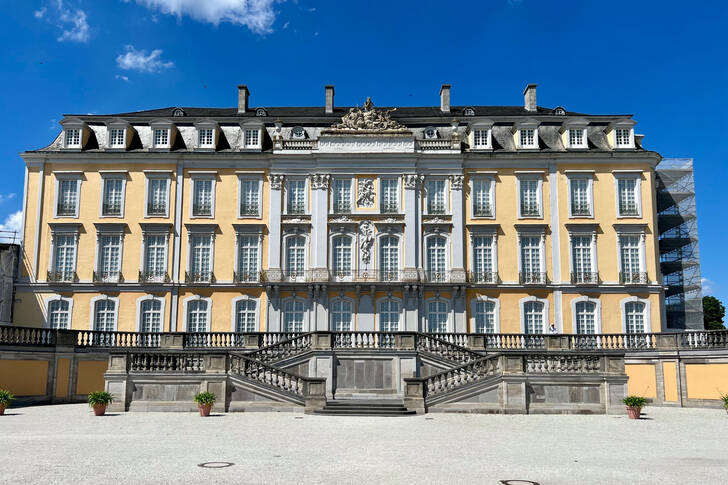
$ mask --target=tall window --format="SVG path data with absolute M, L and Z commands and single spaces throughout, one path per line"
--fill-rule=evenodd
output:
M 200 235 L 190 235 L 190 275 L 192 281 L 207 282 L 211 280 L 212 276 L 212 235 L 206 234 Z
M 102 216 L 121 216 L 122 214 L 123 193 L 124 187 L 124 180 L 120 178 L 105 178 L 103 182 L 104 191 L 102 205 Z
M 525 333 L 530 334 L 537 334 L 544 333 L 544 317 L 543 313 L 544 309 L 544 304 L 541 302 L 535 302 L 526 302 L 523 307 L 524 309 L 524 325 Z
M 214 129 L 210 128 L 206 129 L 198 129 L 199 135 L 199 147 L 210 148 L 214 147 Z
M 589 190 L 589 179 L 585 178 L 570 178 L 570 192 L 571 216 L 591 216 L 591 208 Z
M 519 129 L 520 137 L 520 148 L 533 148 L 537 147 L 536 130 L 532 128 L 528 129 Z
M 571 237 L 572 245 L 572 261 L 574 274 L 573 283 L 589 283 L 593 282 L 592 251 L 592 235 L 578 236 L 575 235 Z
M 627 128 L 621 129 L 623 128 L 615 129 L 615 141 L 616 147 L 631 147 L 631 129 Z
M 163 282 L 166 277 L 167 265 L 166 261 L 167 239 L 166 235 L 149 234 L 145 235 L 144 252 L 144 268 L 142 278 L 143 281 L 158 282 Z
M 99 240 L 100 244 L 99 253 L 98 275 L 98 280 L 103 281 L 119 281 L 121 268 L 121 252 L 122 236 L 117 234 L 115 235 L 102 235 Z
M 56 299 L 58 300 L 53 300 L 48 303 L 48 320 L 49 328 L 54 329 L 70 329 L 70 302 L 65 299 Z
M 284 310 L 284 332 L 302 332 L 304 325 L 304 302 L 300 299 L 290 299 L 285 303 Z
M 490 140 L 489 131 L 491 130 L 485 129 L 474 129 L 473 132 L 473 140 L 474 148 L 479 149 L 486 148 L 490 148 Z
M 638 183 L 636 177 L 620 177 L 617 182 L 618 184 L 618 202 L 619 216 L 639 216 L 638 195 Z
M 200 299 L 198 300 L 189 300 L 187 304 L 187 332 L 208 332 L 208 301 Z
M 71 282 L 74 280 L 75 272 L 77 238 L 75 234 L 57 234 L 54 239 L 54 253 L 53 272 L 50 279 L 54 281 Z
M 116 304 L 114 300 L 108 299 L 103 299 L 95 301 L 94 310 L 94 330 L 99 331 L 114 331 L 115 325 Z
M 147 211 L 147 215 L 152 216 L 159 216 L 166 217 L 167 213 L 168 187 L 170 181 L 166 178 L 153 178 L 148 180 Z
M 80 129 L 65 129 L 65 142 L 67 148 L 76 148 L 80 147 Z
M 379 262 L 382 281 L 396 281 L 399 276 L 399 238 L 395 236 L 383 236 L 380 240 L 380 257 Z
M 527 283 L 530 282 L 541 282 L 542 278 L 541 257 L 541 236 L 520 236 L 521 248 L 521 263 L 522 281 Z
M 260 216 L 260 181 L 256 179 L 240 179 L 240 216 Z
M 595 319 L 596 311 L 596 304 L 592 302 L 578 302 L 575 306 L 575 311 L 576 333 L 579 334 L 592 334 L 596 333 Z
M 258 147 L 260 145 L 259 130 L 257 129 L 245 129 L 245 136 L 244 143 L 246 148 L 254 147 Z
M 478 333 L 495 333 L 495 303 L 491 301 L 477 301 L 474 306 L 475 332 Z
M 491 236 L 477 236 L 472 238 L 473 244 L 473 268 L 472 281 L 484 283 L 491 282 L 495 282 L 495 272 L 493 262 L 493 246 L 494 238 Z
M 162 332 L 162 320 L 161 301 L 156 299 L 147 299 L 142 302 L 140 306 L 140 332 Z
M 640 278 L 640 235 L 619 235 L 620 249 L 620 257 L 622 276 L 622 281 L 627 283 L 638 282 Z
M 256 311 L 256 301 L 249 299 L 241 299 L 236 304 L 236 322 L 235 331 L 240 333 L 247 332 L 254 332 L 257 330 Z
M 433 180 L 431 179 L 426 181 L 427 207 L 427 214 L 446 214 L 446 201 L 445 186 L 446 188 L 445 180 L 439 179 Z
M 259 253 L 259 236 L 255 235 L 238 235 L 238 258 L 237 281 L 257 281 L 259 271 L 258 267 Z
M 214 181 L 211 179 L 193 179 L 193 206 L 192 215 L 198 217 L 207 217 L 212 216 L 213 206 L 213 193 Z
M 492 200 L 492 194 L 493 182 L 491 179 L 479 178 L 475 178 L 473 181 L 473 192 L 472 196 L 473 200 L 473 214 L 477 217 L 493 217 Z
M 339 278 L 350 277 L 352 274 L 352 238 L 348 236 L 335 236 L 332 241 L 333 249 L 332 260 L 333 272 L 335 276 Z
M 520 179 L 520 215 L 523 217 L 540 217 L 539 180 L 531 178 Z
M 348 332 L 353 330 L 353 305 L 351 300 L 339 298 L 333 301 L 331 309 L 332 331 L 341 332 Z
M 585 145 L 584 133 L 585 129 L 578 128 L 580 129 L 569 129 L 568 132 L 569 146 L 573 148 L 577 148 L 584 147 Z
M 286 239 L 286 275 L 290 278 L 302 278 L 305 266 L 305 237 L 301 236 L 293 236 Z
M 390 298 L 380 300 L 379 305 L 379 331 L 386 332 L 394 332 L 399 331 L 400 313 L 400 306 L 398 301 Z
M 447 332 L 448 312 L 447 303 L 438 300 L 428 302 L 427 307 L 427 324 L 428 332 L 433 333 L 443 333 Z
M 125 129 L 110 129 L 110 146 L 114 148 L 118 148 L 125 147 Z
M 428 279 L 430 281 L 442 281 L 446 279 L 446 238 L 437 236 L 427 239 L 426 260 L 426 267 Z
M 306 203 L 306 181 L 303 179 L 286 179 L 287 205 L 287 214 L 304 214 L 306 210 L 305 201 Z
M 56 214 L 59 216 L 64 216 L 77 217 L 79 192 L 78 193 L 79 181 L 76 179 L 60 179 L 58 182 L 58 189 L 59 189 Z
M 332 191 L 333 191 L 333 213 L 352 213 L 351 198 L 351 189 L 352 179 L 334 179 Z
M 154 129 L 154 137 L 153 141 L 154 147 L 169 147 L 169 129 L 165 128 L 163 129 Z
M 380 182 L 381 195 L 380 210 L 383 213 L 396 213 L 399 211 L 398 202 L 398 179 L 394 178 L 382 178 Z
M 645 333 L 645 324 L 644 320 L 645 304 L 641 302 L 628 302 L 624 305 L 626 329 L 627 333 Z

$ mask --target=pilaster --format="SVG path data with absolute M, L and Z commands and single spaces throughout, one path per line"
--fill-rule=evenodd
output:
M 330 176 L 325 174 L 315 174 L 310 177 L 311 196 L 312 200 L 311 207 L 312 235 L 311 233 L 311 269 L 315 271 L 328 268 L 327 254 L 328 244 L 328 192 Z
M 268 270 L 277 270 L 276 273 L 280 275 L 281 263 L 281 220 L 282 198 L 282 192 L 284 181 L 283 175 L 273 174 L 269 176 L 270 184 L 270 199 L 268 229 L 269 233 L 268 238 Z
M 405 230 L 404 237 L 404 262 L 403 281 L 417 281 L 418 253 L 418 219 L 419 215 L 418 204 L 418 192 L 420 176 L 415 174 L 403 174 L 404 195 Z

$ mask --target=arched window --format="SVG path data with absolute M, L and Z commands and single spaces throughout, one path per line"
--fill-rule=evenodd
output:
M 187 332 L 205 332 L 209 331 L 208 326 L 208 301 L 200 299 L 198 300 L 190 300 L 187 304 Z
M 235 331 L 240 333 L 249 332 L 254 332 L 257 330 L 256 311 L 256 301 L 251 299 L 242 299 L 236 302 L 235 314 L 236 318 L 235 327 Z
M 399 326 L 400 322 L 400 305 L 398 300 L 388 298 L 380 300 L 378 309 L 379 317 L 379 331 L 384 332 L 395 332 L 400 330 Z
M 333 238 L 332 245 L 333 249 L 332 260 L 332 267 L 335 277 L 342 278 L 351 277 L 352 273 L 352 238 L 349 236 L 337 236 Z
M 58 299 L 48 302 L 48 326 L 52 329 L 70 329 L 70 304 L 68 300 L 64 299 Z
M 342 298 L 340 298 L 333 301 L 331 307 L 331 323 L 332 331 L 343 332 L 348 332 L 353 330 L 353 305 L 351 300 Z
M 468 107 L 464 109 L 463 114 L 465 116 L 475 116 L 475 111 L 473 108 L 469 107 Z
M 147 299 L 142 302 L 140 306 L 140 319 L 139 332 L 161 332 L 162 328 L 162 318 L 161 301 L 156 299 Z
M 290 299 L 285 302 L 283 319 L 284 321 L 284 332 L 303 332 L 304 322 L 304 302 L 300 299 Z
M 99 331 L 115 331 L 116 302 L 113 299 L 100 299 L 95 302 L 94 309 L 94 330 Z
M 628 333 L 645 333 L 645 303 L 633 301 L 624 304 L 626 331 Z
M 395 236 L 384 236 L 379 239 L 380 245 L 380 255 L 379 264 L 382 281 L 394 281 L 398 280 L 399 274 L 399 238 Z
M 474 305 L 473 311 L 475 323 L 474 329 L 475 333 L 495 333 L 495 302 L 491 301 L 477 301 Z
M 439 236 L 427 239 L 426 262 L 426 267 L 428 279 L 430 281 L 443 281 L 446 276 L 446 238 Z
M 524 319 L 524 329 L 526 334 L 539 334 L 544 333 L 544 303 L 537 301 L 531 301 L 523 303 Z
M 444 301 L 438 300 L 428 302 L 427 307 L 427 324 L 428 332 L 433 333 L 442 333 L 447 332 L 448 314 L 448 306 Z
M 576 325 L 575 329 L 577 334 L 592 334 L 596 333 L 596 304 L 592 302 L 583 301 L 575 303 L 575 321 Z
M 294 279 L 303 277 L 303 274 L 305 266 L 305 245 L 306 241 L 304 236 L 292 236 L 286 239 L 286 273 L 287 277 Z

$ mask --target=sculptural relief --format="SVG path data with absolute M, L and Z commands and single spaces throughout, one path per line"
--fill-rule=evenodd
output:
M 362 262 L 367 265 L 371 262 L 371 250 L 374 240 L 374 227 L 372 221 L 362 221 L 359 228 L 360 234 L 360 248 L 362 256 Z
M 358 181 L 358 194 L 357 203 L 358 207 L 367 208 L 375 207 L 374 206 L 375 193 L 374 188 L 374 179 L 370 178 L 359 178 Z
M 332 125 L 332 129 L 341 130 L 368 131 L 405 131 L 406 127 L 395 121 L 390 118 L 390 114 L 395 109 L 384 111 L 376 111 L 370 97 L 368 97 L 362 108 L 357 107 L 351 108 L 347 114 L 343 116 L 341 122 Z

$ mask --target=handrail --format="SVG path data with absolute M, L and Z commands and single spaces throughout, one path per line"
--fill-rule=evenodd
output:
M 245 355 L 237 353 L 230 353 L 230 364 L 229 373 L 233 375 L 238 375 L 255 381 L 275 388 L 280 391 L 291 394 L 300 398 L 304 398 L 304 384 L 308 379 L 299 375 L 279 368 L 251 358 Z
M 480 359 L 483 356 L 464 347 L 451 343 L 444 339 L 440 338 L 435 334 L 426 334 L 418 333 L 416 339 L 415 350 L 429 352 L 447 360 L 461 363 L 465 363 Z
M 311 332 L 302 334 L 291 334 L 290 338 L 284 339 L 270 345 L 264 346 L 253 352 L 244 355 L 248 358 L 264 362 L 271 362 L 301 354 L 311 349 L 312 343 Z
M 332 333 L 332 347 L 335 349 L 393 349 L 395 346 L 395 332 L 365 331 L 340 331 Z
M 445 393 L 494 375 L 500 371 L 500 354 L 492 354 L 443 371 L 439 373 L 432 375 L 424 379 L 424 386 L 425 398 Z

